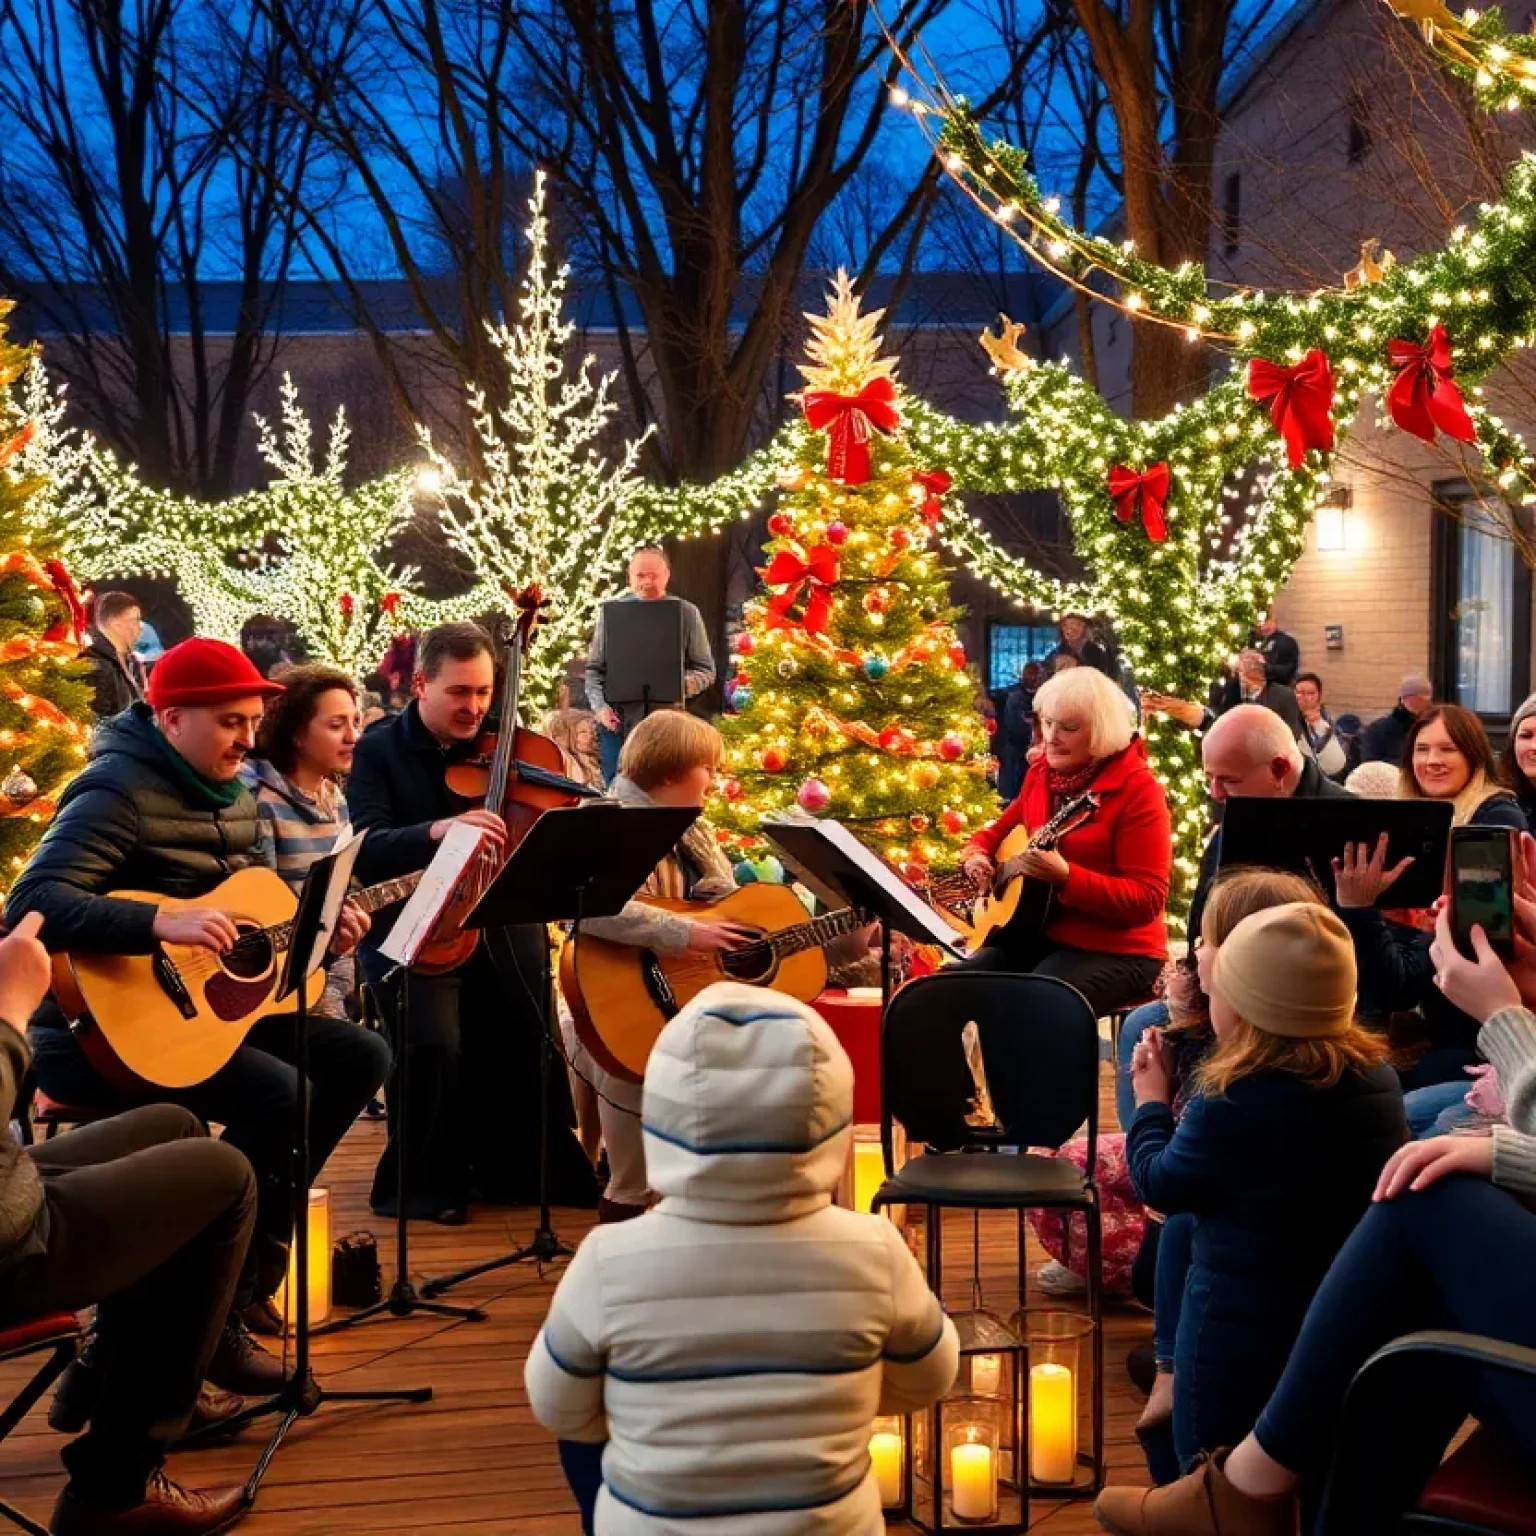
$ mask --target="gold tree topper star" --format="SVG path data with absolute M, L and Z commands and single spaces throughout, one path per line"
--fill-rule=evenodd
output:
M 1025 331 L 1024 323 L 1013 321 L 1003 314 L 999 314 L 1000 334 L 994 336 L 990 330 L 984 330 L 979 337 L 980 344 L 987 353 L 997 371 L 1004 374 L 1021 371 L 1031 366 L 1031 360 L 1016 344 Z
M 881 357 L 882 343 L 876 329 L 885 312 L 882 308 L 861 315 L 858 300 L 845 269 L 837 270 L 825 315 L 805 315 L 813 334 L 805 349 L 810 362 L 798 367 L 808 390 L 827 390 L 840 394 L 856 393 L 876 377 L 894 378 L 895 360 Z

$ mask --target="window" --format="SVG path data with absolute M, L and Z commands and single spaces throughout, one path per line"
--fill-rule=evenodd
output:
M 1461 481 L 1435 485 L 1434 494 L 1442 514 L 1435 530 L 1436 655 L 1438 660 L 1437 692 L 1450 701 L 1466 706 L 1497 725 L 1506 721 L 1529 691 L 1532 587 L 1530 570 L 1518 554 L 1502 521 L 1510 513 L 1500 510 L 1496 516 Z
M 1373 137 L 1367 101 L 1361 93 L 1355 91 L 1350 98 L 1347 140 L 1347 159 L 1350 164 L 1359 163 L 1369 152 L 1373 145 Z
M 1227 175 L 1224 182 L 1222 224 L 1225 256 L 1230 257 L 1238 251 L 1241 239 L 1241 183 L 1239 171 Z
M 1014 624 L 991 622 L 988 628 L 987 688 L 990 693 L 1011 688 L 1018 680 L 1023 667 L 1030 661 L 1042 661 L 1056 647 L 1059 637 L 1055 624 Z

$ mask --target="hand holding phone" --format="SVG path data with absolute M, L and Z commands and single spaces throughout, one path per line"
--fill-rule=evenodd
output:
M 1512 836 L 1505 828 L 1462 827 L 1453 831 L 1450 854 L 1449 914 L 1451 934 L 1457 949 L 1466 959 L 1477 959 L 1471 936 L 1472 927 L 1481 927 L 1491 949 L 1506 963 L 1514 959 L 1514 878 Z

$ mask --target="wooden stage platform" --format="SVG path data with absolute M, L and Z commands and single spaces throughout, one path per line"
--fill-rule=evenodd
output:
M 522 1365 L 555 1284 L 520 1265 L 465 1284 L 450 1298 L 485 1307 L 489 1319 L 478 1324 L 411 1319 L 372 1323 L 316 1342 L 316 1374 L 333 1388 L 431 1384 L 435 1398 L 426 1406 L 328 1407 L 296 1426 L 269 1474 L 255 1510 L 238 1529 L 253 1536 L 321 1536 L 325 1533 L 452 1533 L 465 1536 L 574 1536 L 580 1529 L 558 1465 L 553 1440 L 531 1419 L 521 1381 Z M 1110 1306 L 1106 1334 L 1108 1461 L 1114 1481 L 1145 1481 L 1143 1463 L 1132 1429 L 1141 1405 L 1122 1368 L 1127 1349 L 1150 1338 L 1150 1316 L 1124 1303 Z M 443 1273 L 504 1252 L 530 1235 L 530 1211 L 479 1208 L 466 1228 L 413 1225 L 413 1267 L 418 1275 Z M 41 1407 L 0 1448 L 0 1496 L 45 1523 L 60 1482 L 59 1438 L 48 1431 Z M 336 1236 L 366 1226 L 385 1249 L 390 1229 L 369 1214 L 365 1197 L 384 1134 L 377 1122 L 355 1125 L 327 1170 Z M 244 1480 L 266 1438 L 263 1425 L 228 1446 L 175 1455 L 171 1473 L 193 1487 Z M 996 1215 L 983 1220 L 983 1278 L 987 1303 L 1006 1314 L 1015 1307 L 1012 1219 Z M 969 1216 L 959 1212 L 946 1227 L 946 1299 L 956 1308 L 969 1304 Z M 1086 1536 L 1099 1531 L 1087 1503 L 1037 1506 L 1033 1528 L 1058 1536 Z M 563 1237 L 575 1241 L 591 1225 L 591 1214 L 560 1211 L 555 1222 Z M 0 1387 L 8 1398 L 19 1371 L 0 1369 Z

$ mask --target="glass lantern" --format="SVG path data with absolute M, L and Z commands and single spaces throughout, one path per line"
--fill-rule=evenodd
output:
M 949 1395 L 930 1410 L 907 1419 L 907 1433 L 913 1447 L 911 1517 L 916 1527 L 929 1533 L 978 1529 L 1019 1534 L 1028 1529 L 1026 1478 L 1020 1430 L 1025 1363 L 1024 1342 L 1000 1317 L 980 1309 L 954 1315 L 961 1351 L 959 1371 Z
M 1039 1496 L 1074 1498 L 1095 1496 L 1103 1484 L 1102 1403 L 1095 1320 L 1082 1312 L 1027 1308 L 1009 1320 L 1026 1345 L 1026 1386 L 1023 1392 L 1022 1439 L 1027 1449 L 1028 1492 Z

